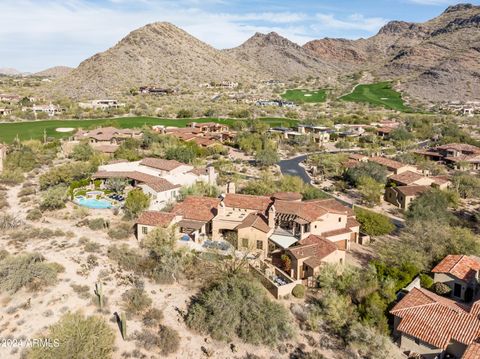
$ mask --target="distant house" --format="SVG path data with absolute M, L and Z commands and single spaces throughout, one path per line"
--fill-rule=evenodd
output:
M 333 131 L 327 127 L 321 126 L 304 125 L 300 125 L 297 127 L 297 131 L 301 134 L 310 135 L 314 139 L 315 143 L 322 144 L 330 141 L 330 135 Z
M 102 127 L 97 129 L 89 130 L 80 130 L 76 132 L 74 136 L 74 140 L 78 141 L 87 140 L 91 144 L 119 144 L 128 139 L 139 139 L 139 140 L 143 138 L 143 131 L 134 129 L 119 129 L 112 127 Z
M 393 174 L 397 175 L 407 171 L 416 172 L 419 170 L 414 166 L 390 159 L 385 157 L 384 157 L 377 156 L 368 158 L 368 162 L 373 162 L 383 166 L 392 174 Z
M 480 347 L 480 302 L 476 302 L 469 307 L 447 298 L 442 297 L 422 288 L 414 288 L 395 305 L 390 312 L 394 318 L 394 326 L 393 335 L 401 350 L 413 357 L 417 355 L 424 359 L 446 358 L 479 359 Z
M 17 95 L 5 94 L 0 94 L 0 102 L 6 103 L 12 105 L 10 104 L 15 104 L 19 102 L 21 99 L 21 97 Z
M 152 129 L 157 132 L 173 136 L 187 142 L 194 142 L 200 146 L 207 148 L 234 138 L 235 133 L 230 131 L 228 126 L 213 122 L 199 123 L 193 122 L 188 124 L 186 128 L 157 126 L 153 126 Z
M 467 144 L 454 143 L 444 145 L 435 147 L 426 151 L 416 151 L 415 153 L 433 161 L 441 161 L 456 169 L 468 169 L 477 171 L 480 170 L 480 149 L 479 147 Z
M 58 114 L 59 114 L 63 111 L 59 106 L 51 104 L 47 105 L 33 105 L 31 109 L 34 113 L 38 113 L 41 112 L 46 113 L 49 117 L 53 117 Z
M 292 129 L 284 127 L 274 127 L 267 130 L 271 133 L 277 133 L 281 134 L 284 139 L 294 139 L 292 138 L 303 136 L 300 132 L 294 131 Z
M 387 187 L 385 191 L 384 197 L 385 201 L 386 201 L 404 210 L 407 210 L 411 202 L 419 196 L 424 193 L 428 191 L 431 187 L 424 185 L 407 185 L 405 186 L 391 187 Z
M 139 88 L 139 92 L 143 94 L 165 95 L 175 93 L 175 90 L 170 88 L 164 88 L 156 87 L 144 86 Z
M 480 258 L 475 256 L 459 255 L 448 255 L 436 266 L 432 269 L 432 273 L 434 273 L 434 281 L 443 283 L 449 286 L 452 290 L 451 295 L 454 299 L 461 300 L 468 302 L 472 301 L 479 293 L 480 285 L 480 279 L 479 275 L 480 269 Z
M 96 110 L 98 109 L 103 110 L 113 108 L 118 108 L 123 107 L 126 105 L 124 103 L 120 103 L 116 100 L 112 99 L 100 99 L 98 100 L 93 100 L 89 102 L 83 103 L 79 103 L 79 107 L 83 109 L 92 109 Z
M 294 102 L 282 100 L 275 99 L 273 100 L 258 100 L 255 102 L 256 106 L 264 107 L 269 106 L 277 107 L 294 108 L 298 106 L 294 103 Z
M 0 108 L 0 116 L 6 116 L 11 114 L 12 112 L 12 110 L 7 108 Z

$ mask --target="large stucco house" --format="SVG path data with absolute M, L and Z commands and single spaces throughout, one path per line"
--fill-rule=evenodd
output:
M 480 302 L 474 302 L 471 306 L 467 306 L 451 299 L 440 296 L 423 288 L 414 288 L 395 305 L 390 312 L 394 318 L 394 326 L 393 335 L 401 350 L 411 356 L 416 355 L 424 359 L 440 359 L 449 358 L 476 359 L 480 357 Z
M 217 176 L 213 167 L 201 168 L 194 168 L 193 166 L 176 161 L 156 158 L 145 158 L 139 161 L 129 162 L 117 162 L 99 166 L 98 171 L 91 177 L 105 181 L 112 178 L 121 178 L 126 179 L 135 187 L 140 188 L 151 197 L 150 206 L 149 210 L 160 210 L 168 204 L 176 201 L 180 193 L 181 186 L 189 186 L 199 182 L 203 182 L 215 185 Z
M 456 169 L 468 169 L 476 171 L 480 170 L 480 148 L 473 145 L 461 143 L 451 143 L 432 148 L 428 150 L 417 151 L 416 153 L 432 161 L 440 161 Z
M 451 297 L 457 300 L 461 300 L 466 302 L 470 302 L 478 296 L 480 287 L 480 280 L 479 276 L 480 268 L 480 258 L 475 256 L 459 255 L 448 255 L 431 270 L 434 275 L 434 281 L 443 283 L 447 285 L 451 288 Z

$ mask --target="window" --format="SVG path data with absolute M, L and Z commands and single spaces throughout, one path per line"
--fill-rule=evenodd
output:
M 242 241 L 242 245 L 244 248 L 248 248 L 249 243 L 248 238 L 243 238 Z
M 341 217 L 339 217 L 338 220 L 338 222 L 341 222 Z
M 148 227 L 144 226 L 142 226 L 142 234 L 148 234 Z
M 420 344 L 420 340 L 417 338 L 415 338 L 415 342 L 418 346 Z
M 461 296 L 461 292 L 462 288 L 461 284 L 455 283 L 454 286 L 453 295 L 458 298 L 462 297 Z
M 256 246 L 258 250 L 263 250 L 263 241 L 257 240 L 257 242 Z

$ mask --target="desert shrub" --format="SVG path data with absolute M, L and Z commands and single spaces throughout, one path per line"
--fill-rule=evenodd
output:
M 75 293 L 77 293 L 79 297 L 83 299 L 87 299 L 90 298 L 91 294 L 91 290 L 89 286 L 85 285 L 70 284 L 71 288 L 73 289 Z
M 133 234 L 133 229 L 130 223 L 120 223 L 119 225 L 109 229 L 108 234 L 110 238 L 115 239 L 125 239 L 129 237 Z
M 59 166 L 51 168 L 49 171 L 41 175 L 39 180 L 40 184 L 40 189 L 43 190 L 60 185 L 70 185 L 72 182 L 81 180 L 89 177 L 95 170 L 95 166 L 93 166 L 87 162 L 72 162 L 74 163 L 69 163 Z
M 74 147 L 70 156 L 72 158 L 77 161 L 87 161 L 94 155 L 94 151 L 92 147 L 87 143 L 80 143 Z
M 285 309 L 280 305 L 270 300 L 261 286 L 249 277 L 241 275 L 234 275 L 217 280 L 209 286 L 203 289 L 189 307 L 186 319 L 187 325 L 198 332 L 210 334 L 216 340 L 228 341 L 238 337 L 245 342 L 256 344 L 264 344 L 273 345 L 278 341 L 290 338 L 293 333 L 290 325 L 291 321 Z
M 122 269 L 128 271 L 132 271 L 138 274 L 144 274 L 144 259 L 141 254 L 137 250 L 131 249 L 128 245 L 124 244 L 120 246 L 114 245 L 110 247 L 107 252 L 108 257 L 112 260 L 116 261 Z
M 14 215 L 6 212 L 2 213 L 0 213 L 0 230 L 7 230 L 14 229 L 20 227 L 23 223 L 21 220 Z
M 27 214 L 26 219 L 32 221 L 37 221 L 41 219 L 42 217 L 42 213 L 39 208 L 36 208 L 29 210 Z
M 86 261 L 90 269 L 91 268 L 98 266 L 98 257 L 93 254 L 89 254 L 91 255 L 88 255 Z
M 65 207 L 65 202 L 67 199 L 67 191 L 66 187 L 62 186 L 56 186 L 58 187 L 53 187 L 47 190 L 43 196 L 40 206 L 41 210 L 53 210 L 60 209 Z
M 156 308 L 151 308 L 144 314 L 143 319 L 143 324 L 148 327 L 154 327 L 160 323 L 163 318 L 163 312 L 160 310 Z
M 25 203 L 30 201 L 32 199 L 29 197 L 21 197 L 19 201 L 21 203 Z
M 433 286 L 434 282 L 433 278 L 426 274 L 420 274 L 420 279 L 421 287 L 428 289 L 429 289 Z
M 122 295 L 123 304 L 123 308 L 128 315 L 137 315 L 143 313 L 152 303 L 152 301 L 145 291 L 143 287 L 138 286 L 125 291 Z
M 451 288 L 447 285 L 443 283 L 439 282 L 435 282 L 431 287 L 432 291 L 439 295 L 444 296 L 446 296 L 450 294 L 451 292 Z
M 115 335 L 113 331 L 103 318 L 95 316 L 85 317 L 82 313 L 66 313 L 58 322 L 50 327 L 46 338 L 54 338 L 59 340 L 59 346 L 36 346 L 27 353 L 27 359 L 48 359 L 67 358 L 74 359 L 97 358 L 111 358 L 113 353 L 113 348 Z
M 94 241 L 87 240 L 84 244 L 84 250 L 87 252 L 98 252 L 101 246 L 96 242 L 92 242 Z
M 373 162 L 367 162 L 365 163 L 361 163 L 354 167 L 350 168 L 346 171 L 344 176 L 347 182 L 355 186 L 359 184 L 361 177 L 368 177 L 372 178 L 377 182 L 382 183 L 386 182 L 387 171 L 385 167 Z
M 297 284 L 293 289 L 292 291 L 292 295 L 297 298 L 304 298 L 305 294 L 305 286 L 301 284 Z
M 357 207 L 355 207 L 355 212 L 356 218 L 360 224 L 361 231 L 366 233 L 369 235 L 383 235 L 391 233 L 395 228 L 395 226 L 390 220 L 387 216 Z
M 58 273 L 62 272 L 62 267 L 55 263 L 48 263 L 42 255 L 35 253 L 28 253 L 15 256 L 7 256 L 0 261 L 0 289 L 3 291 L 16 292 L 25 287 L 26 288 L 33 291 L 38 290 L 56 283 Z
M 108 221 L 102 218 L 95 218 L 93 219 L 89 219 L 88 222 L 88 227 L 92 230 L 100 230 L 108 227 Z
M 2 184 L 11 185 L 15 185 L 20 183 L 24 181 L 24 176 L 21 170 L 19 169 L 12 169 L 14 170 L 5 171 L 0 174 L 0 183 Z
M 144 330 L 141 332 L 135 332 L 135 340 L 147 350 L 159 349 L 162 355 L 167 356 L 177 351 L 179 347 L 180 341 L 180 337 L 177 331 L 167 326 L 163 325 L 159 325 L 157 333 L 150 330 Z
M 35 194 L 36 192 L 35 188 L 31 187 L 26 187 L 22 189 L 21 189 L 18 194 L 18 197 L 23 197 Z

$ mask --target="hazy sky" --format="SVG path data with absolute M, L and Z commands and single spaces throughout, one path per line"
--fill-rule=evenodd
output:
M 374 35 L 388 20 L 424 21 L 440 14 L 446 7 L 460 1 L 440 0 L 273 0 L 83 0 L 0 0 L 0 67 L 12 67 L 22 71 L 37 71 L 56 65 L 76 66 L 85 59 L 112 46 L 129 32 L 148 23 L 159 21 L 168 21 L 217 48 L 235 47 L 257 32 L 275 31 L 300 44 L 315 38 L 332 37 L 359 38 Z M 480 0 L 476 0 L 471 3 L 480 4 Z

